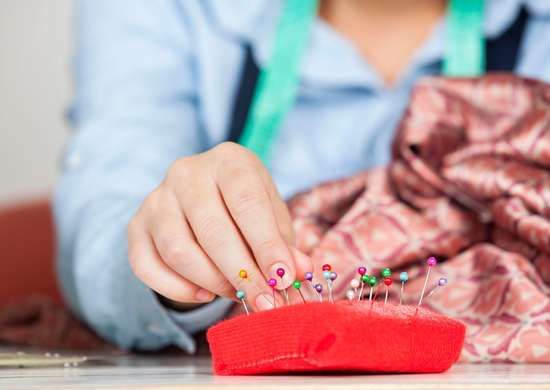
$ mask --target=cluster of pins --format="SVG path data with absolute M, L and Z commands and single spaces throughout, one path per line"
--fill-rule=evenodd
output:
M 380 279 L 373 275 L 369 275 L 366 266 L 360 266 L 357 270 L 359 277 L 351 280 L 349 284 L 350 288 L 346 293 L 346 298 L 350 301 L 362 301 L 367 288 L 368 290 L 368 301 L 372 303 L 376 301 L 379 287 L 383 284 L 385 288 L 384 304 L 387 304 L 389 295 L 389 288 L 393 283 L 392 272 L 390 268 L 384 268 L 380 274 Z M 297 280 L 292 283 L 292 287 L 297 290 L 303 302 L 307 302 L 301 290 L 303 283 L 307 282 L 310 288 L 318 298 L 320 302 L 323 302 L 323 293 L 324 288 L 322 283 L 313 283 L 313 272 L 306 272 L 304 276 L 304 281 Z M 324 264 L 322 267 L 322 275 L 325 282 L 329 302 L 334 303 L 333 284 L 338 277 L 337 273 L 333 271 L 330 264 Z M 427 261 L 427 270 L 422 291 L 417 305 L 417 309 L 421 306 L 425 296 L 432 268 L 436 266 L 437 260 L 433 257 L 429 257 Z M 409 279 L 407 271 L 399 274 L 400 289 L 399 298 L 399 305 L 402 304 L 405 291 L 405 286 Z M 438 289 L 447 285 L 447 279 L 443 277 L 438 280 L 435 287 L 430 290 L 426 297 L 426 299 L 433 295 Z M 243 290 L 236 290 L 236 298 L 241 301 L 245 311 L 248 316 L 250 313 L 245 299 L 246 295 Z M 273 296 L 273 306 L 277 308 L 276 293 L 277 279 L 271 278 L 266 283 L 271 287 Z M 284 288 L 281 291 L 287 305 L 290 304 L 288 293 Z M 276 270 L 277 276 L 282 280 L 285 274 L 283 267 Z M 248 276 L 246 270 L 241 270 L 239 274 L 241 278 L 246 280 Z
M 360 278 L 350 280 L 350 289 L 346 292 L 346 296 L 349 301 L 355 300 L 359 301 L 363 299 L 363 292 L 366 285 L 370 288 L 368 300 L 372 303 L 376 300 L 378 293 L 378 288 L 381 284 L 376 276 L 367 274 L 367 268 L 362 266 L 357 269 Z M 417 306 L 418 308 L 422 305 L 430 277 L 431 269 L 437 265 L 437 260 L 433 257 L 429 257 L 427 261 L 427 271 L 420 297 Z M 393 283 L 391 268 L 384 268 L 381 272 L 381 281 L 385 287 L 385 293 L 384 304 L 388 303 L 389 288 Z M 405 285 L 408 281 L 409 277 L 407 272 L 401 272 L 399 275 L 399 280 L 401 284 L 399 295 L 399 305 L 402 305 L 405 289 Z M 433 295 L 438 289 L 447 285 L 447 278 L 441 277 L 434 288 L 427 294 L 426 299 Z

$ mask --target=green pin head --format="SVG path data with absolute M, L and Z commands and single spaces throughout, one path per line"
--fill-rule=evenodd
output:
M 389 268 L 384 268 L 381 273 L 382 277 L 386 278 L 391 276 L 392 274 L 391 269 Z
M 301 282 L 299 281 L 294 281 L 293 283 L 293 287 L 297 289 L 300 289 L 301 285 Z
M 361 276 L 361 281 L 364 283 L 368 283 L 369 281 L 369 275 L 365 275 L 367 274 Z
M 372 287 L 374 287 L 377 283 L 378 280 L 377 279 L 375 276 L 370 276 L 368 282 L 368 284 Z

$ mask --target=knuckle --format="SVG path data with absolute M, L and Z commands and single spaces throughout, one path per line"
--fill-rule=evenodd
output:
M 193 254 L 188 245 L 186 245 L 183 238 L 179 236 L 171 236 L 167 237 L 161 237 L 159 240 L 159 251 L 165 262 L 172 267 L 183 268 L 190 264 L 192 262 Z
M 196 224 L 192 227 L 196 234 L 198 240 L 203 247 L 216 248 L 223 246 L 225 242 L 224 238 L 227 233 L 219 217 L 212 215 L 206 215 L 199 218 Z
M 243 188 L 236 190 L 232 200 L 232 204 L 235 212 L 238 214 L 242 214 L 255 213 L 257 209 L 268 206 L 265 201 L 264 197 L 257 191 L 251 189 Z
M 260 161 L 256 154 L 250 150 L 238 144 L 231 142 L 225 142 L 218 145 L 213 149 L 218 159 L 224 164 L 221 165 L 231 165 L 235 164 L 250 165 L 256 165 Z
M 166 181 L 168 184 L 172 184 L 183 181 L 187 181 L 192 173 L 193 168 L 195 159 L 193 155 L 188 157 L 184 157 L 177 160 L 172 164 L 168 170 L 166 177 Z
M 138 216 L 139 215 L 143 214 L 146 220 L 148 216 L 155 215 L 158 209 L 159 203 L 159 198 L 160 200 L 162 190 L 158 187 L 147 195 L 140 208 L 138 212 Z
M 239 145 L 233 142 L 223 142 L 213 147 L 213 151 L 223 156 L 227 155 L 228 154 L 232 154 L 237 152 L 240 150 L 244 149 Z

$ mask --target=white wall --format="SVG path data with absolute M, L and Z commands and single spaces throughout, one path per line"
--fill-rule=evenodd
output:
M 71 23 L 71 0 L 0 0 L 0 203 L 9 200 L 17 200 L 51 193 L 57 174 L 57 163 L 68 129 L 64 116 L 64 112 L 69 101 L 71 90 L 70 81 Z

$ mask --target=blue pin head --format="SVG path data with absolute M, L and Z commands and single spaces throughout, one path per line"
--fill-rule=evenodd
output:
M 237 290 L 235 294 L 237 299 L 241 300 L 245 298 L 245 292 L 241 290 Z
M 400 280 L 403 284 L 404 283 L 408 281 L 408 273 L 406 272 L 401 272 L 400 275 Z

